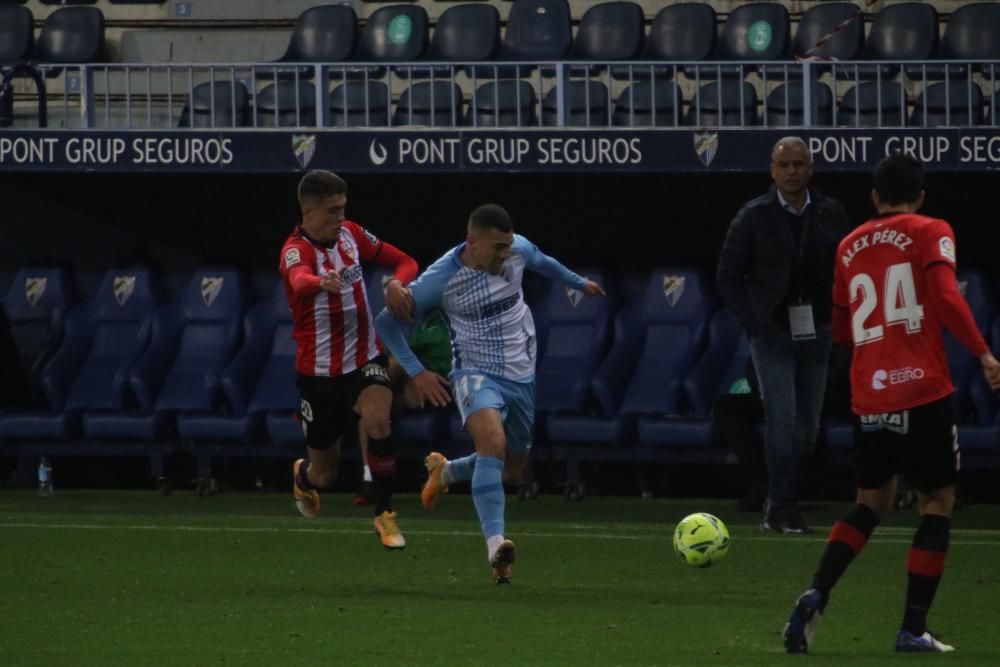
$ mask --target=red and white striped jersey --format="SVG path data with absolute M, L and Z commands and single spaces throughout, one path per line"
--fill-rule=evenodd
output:
M 296 369 L 300 374 L 310 376 L 337 376 L 347 374 L 363 366 L 383 351 L 373 325 L 376 313 L 372 313 L 368 302 L 361 262 L 370 261 L 395 268 L 395 277 L 407 284 L 416 274 L 416 262 L 389 244 L 384 243 L 358 224 L 344 220 L 337 242 L 326 245 L 309 238 L 298 225 L 281 248 L 280 271 L 293 318 L 293 337 L 296 342 Z M 343 283 L 339 293 L 330 293 L 319 288 L 319 281 L 330 272 L 338 272 Z

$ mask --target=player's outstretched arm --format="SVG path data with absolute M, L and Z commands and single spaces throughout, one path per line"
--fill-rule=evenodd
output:
M 993 390 L 1000 389 L 1000 364 L 993 355 L 976 325 L 974 317 L 966 301 L 959 291 L 953 267 L 944 263 L 935 263 L 928 267 L 926 273 L 927 291 L 940 318 L 941 324 L 950 331 L 963 346 L 979 359 L 987 381 Z
M 562 282 L 582 291 L 586 296 L 605 296 L 605 292 L 598 283 L 578 275 L 553 257 L 546 255 L 524 237 L 516 235 L 514 249 L 524 254 L 527 267 L 555 281 Z
M 426 369 L 415 354 L 410 346 L 403 328 L 404 326 L 389 313 L 387 309 L 383 309 L 375 319 L 374 325 L 377 332 L 384 345 L 396 359 L 409 377 L 413 378 Z
M 324 291 L 332 293 L 339 293 L 342 285 L 342 278 L 335 270 L 322 276 L 316 275 L 310 267 L 301 264 L 288 271 L 288 281 L 294 294 L 300 298 L 308 298 L 316 296 L 319 292 Z

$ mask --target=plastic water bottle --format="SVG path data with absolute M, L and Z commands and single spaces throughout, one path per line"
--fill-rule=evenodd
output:
M 39 496 L 46 497 L 53 495 L 52 470 L 49 460 L 44 456 L 39 463 L 38 472 Z

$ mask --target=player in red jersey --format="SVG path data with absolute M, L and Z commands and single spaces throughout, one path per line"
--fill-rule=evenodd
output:
M 374 527 L 386 549 L 404 549 L 405 541 L 399 530 L 390 499 L 396 468 L 395 449 L 391 438 L 390 415 L 393 394 L 389 386 L 387 363 L 373 326 L 374 317 L 367 299 L 361 264 L 362 260 L 393 268 L 394 274 L 386 289 L 386 305 L 393 313 L 408 314 L 410 301 L 404 286 L 416 276 L 418 266 L 412 258 L 345 217 L 347 185 L 342 179 L 329 171 L 311 171 L 302 178 L 297 189 L 303 220 L 288 237 L 281 251 L 280 271 L 292 313 L 302 417 L 309 456 L 294 463 L 294 497 L 300 512 L 309 519 L 319 515 L 320 502 L 317 490 L 334 484 L 339 464 L 341 438 L 360 415 L 360 427 L 368 437 L 367 462 L 371 470 L 375 512 Z
M 805 653 L 811 644 L 815 627 L 828 602 L 833 587 L 868 540 L 883 515 L 893 507 L 896 472 L 904 472 L 917 492 L 920 520 L 907 561 L 908 583 L 905 610 L 894 648 L 899 652 L 943 652 L 955 650 L 927 631 L 927 615 L 942 574 L 947 553 L 958 466 L 958 441 L 949 399 L 953 391 L 941 331 L 946 327 L 979 361 L 992 389 L 1000 389 L 1000 365 L 988 348 L 956 283 L 956 245 L 949 223 L 917 214 L 924 201 L 922 164 L 910 156 L 896 154 L 884 159 L 875 170 L 872 200 L 879 215 L 854 230 L 839 245 L 835 270 L 833 332 L 836 343 L 853 346 L 851 381 L 855 426 L 857 490 L 856 504 L 834 524 L 811 587 L 799 597 L 783 633 L 787 652 Z

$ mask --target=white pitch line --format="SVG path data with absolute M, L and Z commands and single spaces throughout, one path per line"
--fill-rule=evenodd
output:
M 43 529 L 148 531 L 210 533 L 280 533 L 369 535 L 370 530 L 340 528 L 278 527 L 245 527 L 223 526 L 101 524 L 69 524 L 23 523 L 0 523 L 0 529 Z M 522 531 L 524 537 L 641 541 L 653 539 L 649 534 L 639 535 L 599 533 L 553 533 Z M 738 541 L 768 542 L 781 541 L 788 543 L 826 543 L 826 537 L 759 536 L 739 536 Z M 452 536 L 473 537 L 481 535 L 478 531 L 415 530 L 407 532 L 414 536 Z M 1000 546 L 1000 542 L 965 540 L 952 540 L 951 544 L 975 546 Z M 886 544 L 910 544 L 912 539 L 892 539 L 878 538 L 876 542 Z M 670 532 L 664 531 L 663 538 L 668 540 Z
M 664 531 L 672 531 L 677 524 L 668 522 L 660 524 L 612 523 L 596 523 L 555 523 L 559 528 L 567 530 L 584 531 L 584 536 L 590 536 L 593 531 L 614 531 L 633 532 L 647 529 L 651 526 L 661 526 Z M 950 536 L 983 537 L 1000 537 L 1000 529 L 951 528 Z M 875 531 L 875 535 L 898 535 L 913 536 L 917 526 L 878 526 Z M 227 517 L 215 517 L 234 522 L 253 521 L 281 521 L 281 517 L 273 515 L 234 515 Z M 359 519 L 355 517 L 324 516 L 310 523 L 330 523 L 355 525 Z M 759 523 L 748 524 L 725 522 L 730 529 L 747 530 L 754 532 L 759 532 Z M 48 514 L 33 512 L 25 512 L 13 513 L 7 512 L 6 519 L 13 519 L 18 515 L 29 517 L 44 517 Z M 813 525 L 816 535 L 828 535 L 832 525 Z M 166 518 L 183 519 L 188 515 L 170 514 Z M 7 525 L 2 522 L 5 513 L 0 510 L 0 527 Z

